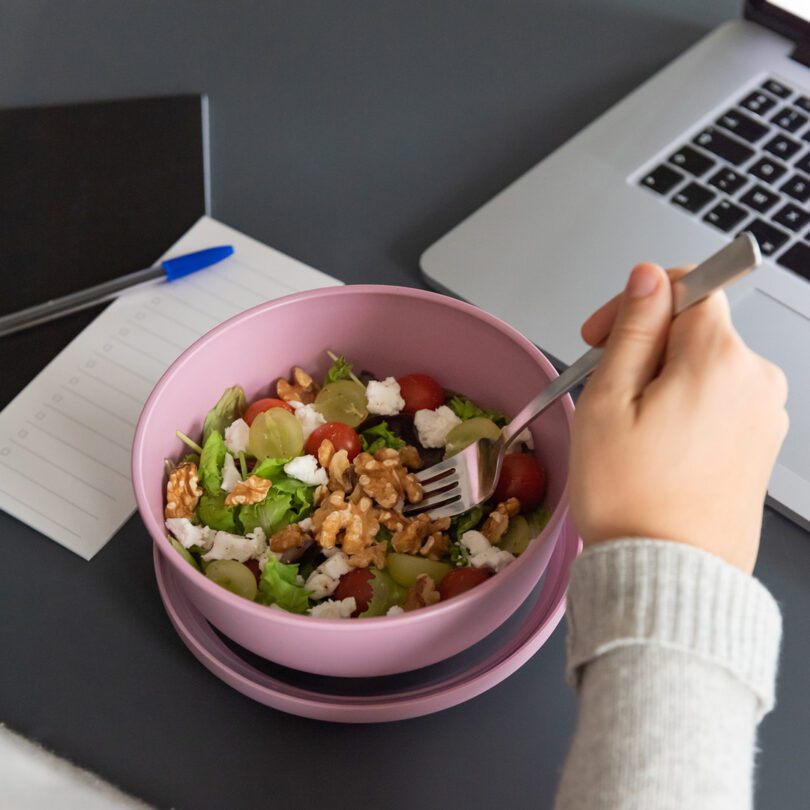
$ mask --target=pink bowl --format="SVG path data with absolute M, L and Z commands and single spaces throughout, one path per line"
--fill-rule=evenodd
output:
M 471 305 L 433 292 L 386 286 L 362 285 L 326 288 L 284 297 L 255 307 L 221 324 L 190 346 L 164 374 L 149 397 L 137 425 L 133 449 L 132 474 L 138 509 L 157 547 L 177 575 L 185 594 L 206 619 L 226 636 L 260 656 L 295 669 L 331 676 L 366 677 L 400 673 L 439 662 L 477 643 L 507 619 L 528 596 L 544 572 L 567 515 L 568 456 L 573 405 L 568 396 L 552 407 L 532 427 L 537 454 L 549 473 L 547 503 L 554 511 L 547 526 L 518 560 L 480 586 L 445 603 L 400 616 L 355 620 L 320 619 L 290 614 L 247 601 L 221 588 L 185 562 L 168 542 L 163 522 L 164 458 L 176 458 L 182 451 L 174 431 L 199 435 L 205 415 L 227 386 L 241 384 L 249 400 L 267 394 L 269 384 L 297 364 L 319 376 L 328 369 L 327 348 L 347 356 L 359 367 L 387 377 L 422 371 L 435 376 L 446 388 L 461 391 L 482 405 L 513 414 L 558 374 L 534 344 L 499 319 Z

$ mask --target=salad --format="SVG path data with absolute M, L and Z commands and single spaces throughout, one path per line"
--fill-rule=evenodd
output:
M 496 490 L 491 500 L 457 517 L 434 520 L 424 513 L 408 519 L 401 513 L 406 504 L 420 503 L 424 492 L 413 472 L 454 454 L 481 437 L 495 438 L 508 420 L 503 414 L 483 408 L 461 394 L 445 390 L 436 379 L 421 373 L 378 379 L 365 371 L 357 375 L 347 360 L 328 351 L 332 364 L 323 380 L 317 381 L 300 366 L 271 386 L 271 396 L 248 403 L 241 386 L 229 387 L 206 417 L 198 441 L 177 432 L 189 451 L 176 461 L 167 459 L 165 523 L 172 546 L 192 565 L 217 584 L 241 596 L 276 609 L 320 617 L 349 618 L 400 614 L 447 600 L 477 586 L 516 560 L 551 516 L 543 503 L 547 475 L 533 453 L 528 431 L 506 457 Z

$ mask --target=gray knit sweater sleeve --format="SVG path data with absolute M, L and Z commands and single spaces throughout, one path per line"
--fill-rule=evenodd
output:
M 605 542 L 586 551 L 574 563 L 568 597 L 568 677 L 580 696 L 580 718 L 557 797 L 556 810 L 682 810 L 744 810 L 751 807 L 756 725 L 772 707 L 782 622 L 775 600 L 759 582 L 712 555 L 682 544 L 642 539 Z

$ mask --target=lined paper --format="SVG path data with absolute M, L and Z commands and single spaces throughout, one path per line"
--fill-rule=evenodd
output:
M 88 560 L 100 550 L 136 509 L 129 470 L 135 426 L 143 406 L 157 380 L 182 351 L 208 330 L 248 307 L 294 292 L 342 283 L 207 217 L 201 218 L 160 260 L 222 244 L 234 245 L 234 256 L 177 282 L 145 286 L 120 297 L 85 329 L 0 413 L 0 508 Z

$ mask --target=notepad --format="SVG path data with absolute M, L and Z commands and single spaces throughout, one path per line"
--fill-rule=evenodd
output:
M 160 260 L 221 244 L 233 244 L 236 253 L 221 263 L 179 281 L 142 287 L 117 299 L 85 329 L 0 413 L 0 508 L 88 560 L 98 552 L 136 509 L 130 476 L 130 457 L 135 428 L 141 409 L 158 379 L 183 350 L 216 325 L 247 308 L 290 293 L 342 283 L 207 217 L 201 218 Z

